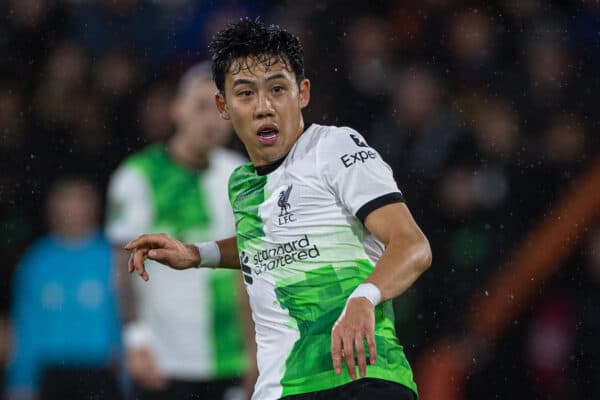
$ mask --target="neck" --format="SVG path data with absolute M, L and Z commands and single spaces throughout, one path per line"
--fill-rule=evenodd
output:
M 189 169 L 196 170 L 202 170 L 207 168 L 208 164 L 208 152 L 198 152 L 189 146 L 176 134 L 168 141 L 168 152 L 170 155 L 176 162 Z

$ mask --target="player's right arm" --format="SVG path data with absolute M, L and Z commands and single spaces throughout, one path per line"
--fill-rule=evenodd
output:
M 151 331 L 142 318 L 138 314 L 141 300 L 136 292 L 131 278 L 125 271 L 130 253 L 122 249 L 123 244 L 150 228 L 153 217 L 153 209 L 151 203 L 152 194 L 146 176 L 137 169 L 125 164 L 116 171 L 111 178 L 108 189 L 106 231 L 108 238 L 113 244 L 113 266 L 118 292 L 118 301 L 123 327 L 123 341 L 126 352 L 125 357 L 126 367 L 128 375 L 138 386 L 147 390 L 158 390 L 164 388 L 167 383 L 165 376 L 160 369 L 150 346 Z
M 123 249 L 131 251 L 127 270 L 131 273 L 135 271 L 146 281 L 150 278 L 144 264 L 145 259 L 150 259 L 158 262 L 178 270 L 201 267 L 203 257 L 198 247 L 193 244 L 186 244 L 164 233 L 158 234 L 145 234 L 130 242 Z M 215 242 L 218 248 L 220 254 L 218 263 L 212 267 L 216 267 L 234 269 L 240 269 L 240 265 L 236 239 L 235 236 Z

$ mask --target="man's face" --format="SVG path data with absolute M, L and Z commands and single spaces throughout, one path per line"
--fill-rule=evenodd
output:
M 277 62 L 268 67 L 252 59 L 240 60 L 232 65 L 225 78 L 225 96 L 219 92 L 216 97 L 217 106 L 223 118 L 231 120 L 234 130 L 245 146 L 250 158 L 255 166 L 265 165 L 283 158 L 290 150 L 304 130 L 304 125 L 301 110 L 308 105 L 310 94 L 310 82 L 305 79 L 298 86 L 294 72 L 285 68 L 284 64 Z
M 208 79 L 199 79 L 189 84 L 191 85 L 176 98 L 172 110 L 172 116 L 177 128 L 177 134 L 183 137 L 188 147 L 199 153 L 205 153 L 219 146 L 226 144 L 230 138 L 231 132 L 231 125 L 220 117 L 214 105 L 214 96 L 217 90 L 213 82 Z

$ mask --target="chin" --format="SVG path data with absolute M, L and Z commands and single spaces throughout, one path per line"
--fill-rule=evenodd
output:
M 277 153 L 271 152 L 264 152 L 261 157 L 262 161 L 267 164 L 269 164 L 277 161 L 282 158 L 285 154 L 280 154 L 278 151 Z

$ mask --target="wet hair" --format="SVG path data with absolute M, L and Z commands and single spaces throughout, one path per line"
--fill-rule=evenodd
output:
M 287 69 L 294 72 L 298 85 L 304 78 L 304 70 L 303 49 L 299 39 L 294 35 L 276 25 L 265 25 L 261 21 L 242 18 L 237 22 L 216 33 L 209 45 L 209 51 L 212 58 L 212 72 L 215 83 L 220 92 L 224 94 L 225 76 L 232 66 L 237 60 L 236 70 L 231 72 L 235 74 L 245 69 L 251 70 L 260 62 L 267 70 L 275 64 L 280 63 Z

